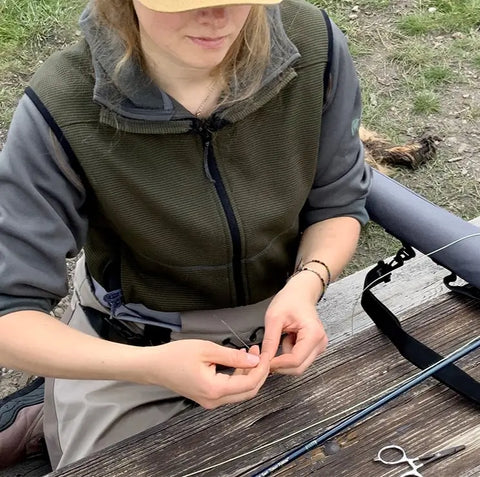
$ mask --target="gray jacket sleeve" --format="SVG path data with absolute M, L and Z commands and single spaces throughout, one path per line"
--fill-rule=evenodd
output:
M 87 219 L 83 211 L 86 196 L 83 184 L 71 165 L 65 152 L 42 115 L 30 99 L 25 95 L 21 100 L 14 115 L 5 146 L 0 153 L 0 316 L 13 311 L 31 309 L 49 312 L 58 301 L 68 293 L 66 264 L 64 258 L 76 256 L 85 241 L 87 230 Z
M 364 164 L 363 146 L 358 136 L 361 114 L 361 100 L 359 82 L 345 38 L 336 25 L 331 22 L 333 35 L 330 76 L 323 113 L 317 171 L 314 183 L 302 213 L 302 224 L 304 228 L 317 222 L 330 218 L 342 216 L 354 217 L 364 224 L 369 220 L 365 207 L 365 203 L 371 181 L 371 169 Z

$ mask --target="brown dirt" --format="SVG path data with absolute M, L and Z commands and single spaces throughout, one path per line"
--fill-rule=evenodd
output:
M 416 115 L 411 110 L 411 104 L 406 103 L 407 98 L 401 96 L 402 84 L 409 71 L 401 70 L 391 57 L 399 42 L 399 34 L 393 24 L 407 12 L 412 3 L 408 0 L 392 1 L 388 8 L 380 11 L 362 9 L 355 14 L 359 16 L 352 21 L 361 32 L 368 37 L 369 53 L 356 56 L 355 61 L 360 77 L 374 79 L 374 84 L 363 98 L 364 104 L 371 103 L 381 106 L 382 101 L 391 105 L 385 118 L 374 122 L 383 123 L 402 140 L 420 135 L 426 131 L 444 140 L 440 145 L 440 153 L 448 165 L 452 165 L 463 176 L 480 183 L 480 67 L 470 65 L 461 58 L 451 59 L 446 63 L 454 72 L 453 79 L 438 88 L 440 103 L 440 111 L 434 114 Z M 456 32 L 451 34 L 437 33 L 418 39 L 418 43 L 439 54 L 469 37 L 480 39 L 480 28 L 469 33 Z

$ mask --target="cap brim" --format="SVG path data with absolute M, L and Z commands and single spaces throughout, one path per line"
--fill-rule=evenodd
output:
M 243 4 L 244 5 L 252 5 L 257 4 L 270 5 L 279 3 L 283 0 L 222 0 L 218 1 L 212 0 L 137 0 L 148 8 L 152 10 L 168 13 L 181 12 L 197 9 L 204 8 L 237 5 Z

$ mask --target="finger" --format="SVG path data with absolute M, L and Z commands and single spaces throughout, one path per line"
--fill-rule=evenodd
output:
M 238 368 L 231 374 L 234 375 L 241 375 L 246 373 L 247 371 L 247 370 L 242 368 Z M 247 350 L 243 348 L 239 351 L 247 353 Z
M 223 401 L 222 405 L 227 404 L 231 404 L 245 401 L 254 398 L 258 393 L 263 384 L 264 384 L 265 380 L 261 382 L 260 382 L 256 388 L 251 391 L 250 391 L 243 393 L 227 396 L 224 399 L 224 403 Z M 266 379 L 267 375 L 265 378 Z
M 205 353 L 205 359 L 209 362 L 233 368 L 251 368 L 257 366 L 260 360 L 259 356 L 253 353 L 246 353 L 245 350 L 238 350 L 221 346 L 211 343 L 211 345 Z
M 270 362 L 269 355 L 263 355 L 262 360 L 259 365 L 255 368 L 247 370 L 248 375 L 234 376 L 226 376 L 227 383 L 224 383 L 225 389 L 229 389 L 230 393 L 226 394 L 216 401 L 215 405 L 220 405 L 234 403 L 244 401 L 253 398 L 257 393 L 269 375 L 270 368 L 269 364 Z
M 257 356 L 260 356 L 260 349 L 259 345 L 254 345 L 252 346 L 251 346 L 248 352 Z
M 282 322 L 279 320 L 272 320 L 266 326 L 264 336 L 262 343 L 262 354 L 265 353 L 269 355 L 271 359 L 276 355 L 280 342 L 282 331 Z
M 251 393 L 261 386 L 269 374 L 270 368 L 270 360 L 268 355 L 261 353 L 259 364 L 254 368 L 249 369 L 246 374 L 234 375 L 230 375 L 219 373 L 214 377 L 214 385 L 219 396 L 217 399 L 227 398 L 236 395 L 255 395 Z
M 246 375 L 248 373 L 248 369 L 241 368 L 237 368 L 231 375 L 233 376 Z
M 319 344 L 319 338 L 311 334 L 303 332 L 296 335 L 287 335 L 282 343 L 282 351 L 286 352 L 274 358 L 271 362 L 271 367 L 276 370 L 283 368 L 287 369 L 300 367 L 304 361 L 308 358 L 314 349 L 316 349 Z M 292 347 L 293 340 L 296 340 L 293 345 Z
M 317 349 L 313 351 L 301 365 L 297 367 L 287 368 L 272 368 L 277 374 L 292 375 L 296 376 L 300 375 L 313 363 L 320 353 Z
M 253 345 L 249 350 L 248 352 L 256 356 L 259 356 L 260 354 L 260 349 L 258 345 Z M 234 371 L 233 375 L 243 375 L 248 373 L 249 371 L 249 369 L 238 368 Z M 246 350 L 244 349 L 240 350 L 246 352 Z
M 294 333 L 288 333 L 282 340 L 281 344 L 282 354 L 287 354 L 291 353 L 295 344 L 296 340 L 296 334 Z
M 232 375 L 244 375 L 248 373 L 250 368 L 236 368 Z M 250 348 L 248 352 L 253 354 L 254 355 L 259 356 L 259 350 L 258 346 L 255 347 L 257 348 L 252 350 L 253 347 Z M 247 350 L 243 348 L 239 351 L 247 353 Z
M 325 333 L 318 344 L 313 350 L 310 354 L 299 366 L 293 367 L 284 366 L 280 368 L 277 368 L 277 362 L 271 362 L 271 369 L 275 372 L 279 374 L 283 374 L 296 375 L 302 374 L 313 362 L 320 354 L 324 352 L 328 344 L 328 339 Z

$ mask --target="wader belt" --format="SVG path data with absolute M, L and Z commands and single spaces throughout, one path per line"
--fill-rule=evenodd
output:
M 110 315 L 88 306 L 83 306 L 79 304 L 82 308 L 90 324 L 97 334 L 102 338 L 109 341 L 136 346 L 154 346 L 164 344 L 170 342 L 172 331 L 170 328 L 153 325 L 145 324 L 143 330 L 139 328 L 133 330 L 126 321 L 112 317 Z M 247 339 L 250 345 L 257 344 L 261 345 L 264 333 L 264 326 L 259 326 L 251 330 Z M 221 345 L 237 349 L 245 348 L 245 341 L 238 341 L 238 337 L 229 336 L 221 340 Z
M 406 261 L 416 256 L 414 250 L 408 245 L 404 245 L 390 263 L 378 262 L 377 266 L 368 272 L 364 284 L 364 290 L 362 294 L 361 303 L 364 310 L 377 326 L 392 342 L 402 356 L 421 369 L 425 369 L 444 357 L 410 335 L 403 329 L 399 320 L 371 291 L 373 287 L 382 282 L 387 283 L 391 280 L 391 272 L 402 265 Z M 480 404 L 480 383 L 452 363 L 433 375 L 439 381 L 476 404 Z M 452 291 L 466 295 L 473 298 L 480 299 L 480 291 L 468 284 L 462 287 L 450 285 L 457 278 L 453 273 L 444 279 L 445 285 Z
M 93 308 L 82 306 L 85 314 L 91 326 L 98 334 L 102 338 L 109 341 L 137 346 L 153 346 L 163 344 L 170 342 L 171 329 L 158 326 L 144 325 L 143 333 L 134 331 L 122 321 L 112 317 Z

